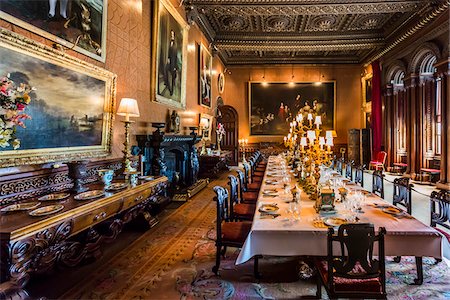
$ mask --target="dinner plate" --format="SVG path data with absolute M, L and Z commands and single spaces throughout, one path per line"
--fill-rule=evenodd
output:
M 58 212 L 65 208 L 64 207 L 64 206 L 60 204 L 56 204 L 58 205 L 51 205 L 38 208 L 31 211 L 29 213 L 30 216 L 44 216 Z
M 274 180 L 266 180 L 265 183 L 270 185 L 274 185 L 278 184 L 278 181 Z
M 104 191 L 102 190 L 91 190 L 93 191 L 89 191 L 78 194 L 75 196 L 74 197 L 75 200 L 89 200 L 101 197 L 105 195 Z
M 277 191 L 277 189 L 265 189 L 264 188 L 263 193 L 276 193 Z
M 14 204 L 4 207 L 0 209 L 1 212 L 10 212 L 28 210 L 34 209 L 37 207 L 42 203 L 39 202 L 27 202 L 23 203 L 20 203 Z
M 391 207 L 386 207 L 382 209 L 382 211 L 389 214 L 396 215 L 404 212 L 404 211 L 398 208 L 390 206 Z
M 106 186 L 105 190 L 110 191 L 114 191 L 121 190 L 128 187 L 128 183 L 120 182 L 118 183 L 113 183 L 107 187 Z
M 260 212 L 265 213 L 273 213 L 277 212 L 279 208 L 275 205 L 267 204 L 263 204 L 265 205 L 262 205 L 259 209 Z
M 39 201 L 57 201 L 65 199 L 69 197 L 71 195 L 68 193 L 54 193 L 46 195 L 38 198 Z
M 338 227 L 343 224 L 347 224 L 349 222 L 346 219 L 338 217 L 328 217 L 323 220 L 324 224 L 325 224 L 332 227 Z
M 155 179 L 155 177 L 153 176 L 139 176 L 138 179 L 143 180 L 150 181 Z

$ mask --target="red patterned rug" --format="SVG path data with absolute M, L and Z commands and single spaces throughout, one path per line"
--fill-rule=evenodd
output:
M 229 248 L 226 259 L 222 260 L 219 278 L 210 271 L 214 263 L 215 248 L 214 244 L 215 234 L 215 203 L 212 199 L 214 195 L 212 187 L 217 184 L 225 186 L 226 182 L 224 178 L 214 182 L 190 201 L 162 220 L 158 225 L 147 232 L 95 272 L 75 286 L 60 298 L 65 299 L 296 299 L 303 295 L 315 295 L 316 290 L 314 278 L 307 280 L 299 279 L 299 271 L 303 264 L 299 258 L 279 258 L 271 257 L 262 259 L 259 266 L 264 278 L 257 282 L 253 276 L 253 261 L 239 266 L 234 265 L 238 250 Z M 415 277 L 415 264 L 413 258 L 404 257 L 399 264 L 392 262 L 392 258 L 387 258 L 387 290 L 389 299 L 450 299 L 450 269 L 444 261 L 436 265 L 433 259 L 424 259 L 424 273 L 425 281 L 422 286 L 409 285 Z

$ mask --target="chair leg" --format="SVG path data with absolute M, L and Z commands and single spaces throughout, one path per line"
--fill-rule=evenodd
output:
M 223 246 L 221 253 L 223 258 L 225 258 L 226 250 L 227 250 L 227 246 Z
M 443 261 L 441 260 L 443 259 L 439 259 L 435 258 L 435 265 Z
M 323 298 L 322 297 L 322 286 L 321 281 L 320 274 L 317 274 L 317 281 L 316 279 L 317 286 L 316 297 L 319 299 Z
M 216 274 L 214 275 L 219 275 L 219 270 L 220 264 L 221 248 L 222 248 L 221 245 L 216 245 L 216 264 L 212 269 L 212 271 Z
M 393 260 L 395 261 L 393 262 L 399 263 L 401 260 L 401 256 L 397 256 L 396 257 L 395 256 Z
M 263 256 L 256 255 L 254 258 L 254 276 L 256 279 L 260 279 L 261 278 L 261 274 L 259 272 L 259 258 Z

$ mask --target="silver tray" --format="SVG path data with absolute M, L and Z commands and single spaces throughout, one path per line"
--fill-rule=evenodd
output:
M 139 176 L 138 179 L 143 180 L 150 181 L 155 179 L 155 177 L 153 176 Z
M 60 204 L 56 204 L 58 205 L 53 205 L 45 206 L 35 209 L 29 212 L 29 215 L 32 216 L 36 216 L 36 217 L 49 215 L 60 211 L 65 208 L 64 207 L 64 206 Z
M 71 195 L 68 193 L 54 193 L 46 195 L 38 198 L 39 201 L 57 201 L 65 199 L 69 197 Z
M 75 196 L 74 197 L 75 200 L 89 200 L 99 198 L 104 196 L 105 194 L 106 193 L 102 190 L 91 190 L 93 191 L 89 191 L 78 194 Z
M 21 211 L 34 209 L 40 205 L 42 203 L 38 202 L 27 202 L 23 203 L 20 203 L 14 204 L 4 207 L 0 209 L 0 212 L 8 212 Z
M 107 187 L 106 186 L 105 190 L 110 191 L 115 191 L 124 189 L 128 187 L 128 183 L 120 182 L 122 183 L 113 183 Z

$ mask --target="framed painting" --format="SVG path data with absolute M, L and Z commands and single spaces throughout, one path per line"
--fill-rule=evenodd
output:
M 221 72 L 218 77 L 218 90 L 219 94 L 222 94 L 224 92 L 225 82 L 225 74 L 222 72 Z
M 152 57 L 156 57 L 156 61 L 152 62 L 152 95 L 155 95 L 153 99 L 157 102 L 177 108 L 184 109 L 186 105 L 185 92 L 186 94 L 186 71 L 187 57 L 186 53 L 187 41 L 187 24 L 184 19 L 177 11 L 168 0 L 152 1 L 154 18 L 153 28 L 154 27 L 152 42 L 153 48 L 157 51 L 152 53 Z
M 1 0 L 0 13 L 0 18 L 40 35 L 57 43 L 100 61 L 105 62 L 106 52 L 107 0 L 23 0 L 19 1 L 15 0 Z
M 289 124 L 297 114 L 300 108 L 304 107 L 306 102 L 312 106 L 315 102 L 318 111 L 322 118 L 322 128 L 325 130 L 334 130 L 335 126 L 336 92 L 336 85 L 335 81 L 317 83 L 315 82 L 269 82 L 249 82 L 248 93 L 249 91 L 249 107 L 250 135 L 255 136 L 281 136 L 286 135 L 289 131 Z
M 200 130 L 199 132 L 202 134 L 202 138 L 208 141 L 209 140 L 211 140 L 211 135 L 213 124 L 213 116 L 207 114 L 201 113 L 200 116 L 199 126 Z
M 210 108 L 212 100 L 211 102 L 212 73 L 212 56 L 206 47 L 202 43 L 199 47 L 199 101 L 200 105 Z
M 2 29 L 0 33 L 0 75 L 3 84 L 8 79 L 11 83 L 2 86 L 2 93 L 0 115 L 0 129 L 2 133 L 9 132 L 14 139 L 7 140 L 3 134 L 0 149 L 0 167 L 60 161 L 66 161 L 105 156 L 111 152 L 111 144 L 112 126 L 116 87 L 116 77 L 113 73 L 40 44 L 18 35 Z M 22 90 L 22 99 L 28 99 L 26 105 L 11 105 L 10 98 L 4 96 L 13 91 L 17 97 Z M 15 122 L 17 118 L 21 119 L 26 127 L 21 127 L 19 123 Z M 30 87 L 26 96 L 23 93 L 24 87 Z M 18 117 L 24 113 L 31 118 Z M 14 145 L 15 140 L 20 141 L 20 146 Z

